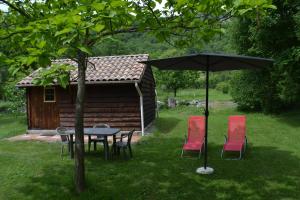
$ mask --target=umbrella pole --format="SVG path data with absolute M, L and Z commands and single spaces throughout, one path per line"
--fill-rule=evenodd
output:
M 205 104 L 206 102 L 205 109 L 205 143 L 204 147 L 205 149 L 204 154 L 205 152 L 204 157 L 204 169 L 208 168 L 207 167 L 207 156 L 208 148 L 207 144 L 208 136 L 208 120 L 209 114 L 208 105 L 209 89 L 209 57 L 207 57 L 206 74 L 206 99 Z
M 205 133 L 204 156 L 204 167 L 201 167 L 196 170 L 197 173 L 202 174 L 212 174 L 214 170 L 213 168 L 209 167 L 207 167 L 207 159 L 208 147 L 207 143 L 208 139 L 208 123 L 209 111 L 208 107 L 209 93 L 209 69 L 210 65 L 209 60 L 209 56 L 207 56 L 206 74 L 206 97 L 205 114 Z

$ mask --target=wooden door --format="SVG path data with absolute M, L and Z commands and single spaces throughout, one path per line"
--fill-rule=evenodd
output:
M 28 101 L 29 123 L 30 129 L 56 129 L 59 125 L 60 124 L 59 115 L 58 103 L 59 99 L 59 88 L 55 88 L 54 90 L 55 96 L 55 101 L 49 102 L 45 102 L 44 92 L 44 88 L 42 87 L 33 87 L 28 90 Z

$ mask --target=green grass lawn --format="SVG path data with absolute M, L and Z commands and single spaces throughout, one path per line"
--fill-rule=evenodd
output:
M 25 114 L 5 114 L 0 112 L 0 139 L 6 137 L 13 136 L 21 133 L 25 133 L 26 131 L 26 121 Z
M 295 111 L 275 116 L 258 113 L 241 113 L 232 109 L 211 111 L 209 122 L 209 165 L 215 169 L 215 173 L 211 175 L 199 175 L 194 172 L 198 167 L 203 165 L 203 160 L 196 159 L 197 155 L 192 158 L 180 158 L 180 154 L 184 135 L 186 133 L 188 116 L 199 114 L 195 108 L 177 108 L 173 110 L 163 110 L 155 123 L 156 129 L 154 135 L 146 136 L 133 148 L 134 158 L 128 161 L 120 159 L 105 161 L 100 152 L 94 152 L 86 155 L 86 167 L 87 189 L 83 194 L 79 195 L 74 192 L 73 180 L 74 164 L 67 156 L 62 160 L 60 156 L 60 145 L 55 143 L 29 142 L 11 142 L 4 140 L 0 140 L 0 199 L 150 199 L 226 199 L 230 200 L 237 199 L 247 199 L 251 200 L 260 199 L 300 199 L 300 111 Z M 247 133 L 249 141 L 249 146 L 244 160 L 238 161 L 220 160 L 220 153 L 226 132 L 228 116 L 235 114 L 247 114 Z M 0 128 L 0 135 L 7 134 L 6 129 Z M 24 127 L 23 122 L 16 122 L 15 126 Z M 0 121 L 6 120 L 0 117 Z
M 205 100 L 205 89 L 179 89 L 177 93 L 176 98 L 180 100 L 195 100 L 193 99 L 201 100 Z M 232 97 L 229 95 L 231 94 L 225 94 L 220 91 L 214 89 L 210 89 L 209 92 L 209 97 L 210 101 L 227 101 L 232 100 Z M 173 92 L 162 90 L 157 90 L 157 92 L 158 100 L 163 101 L 169 97 L 174 97 L 174 96 Z

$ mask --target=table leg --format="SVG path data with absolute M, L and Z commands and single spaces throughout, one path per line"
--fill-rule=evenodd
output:
M 108 143 L 107 136 L 104 136 L 104 142 L 105 156 L 105 160 L 108 160 L 109 158 L 109 148 Z
M 88 150 L 90 153 L 91 141 L 91 135 L 88 135 Z M 95 149 L 94 148 L 94 150 L 95 150 Z
M 113 154 L 116 155 L 116 135 L 113 135 Z
M 70 134 L 70 156 L 72 160 L 74 157 L 74 151 L 73 138 L 73 134 Z

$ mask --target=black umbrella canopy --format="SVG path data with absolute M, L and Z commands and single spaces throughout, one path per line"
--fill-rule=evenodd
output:
M 201 53 L 199 54 L 169 58 L 143 61 L 142 63 L 148 64 L 156 67 L 163 70 L 194 70 L 207 71 L 207 66 L 209 71 L 220 71 L 231 70 L 254 69 L 259 69 L 267 66 L 273 63 L 273 60 L 264 58 L 245 56 L 234 55 L 230 55 L 211 53 Z

